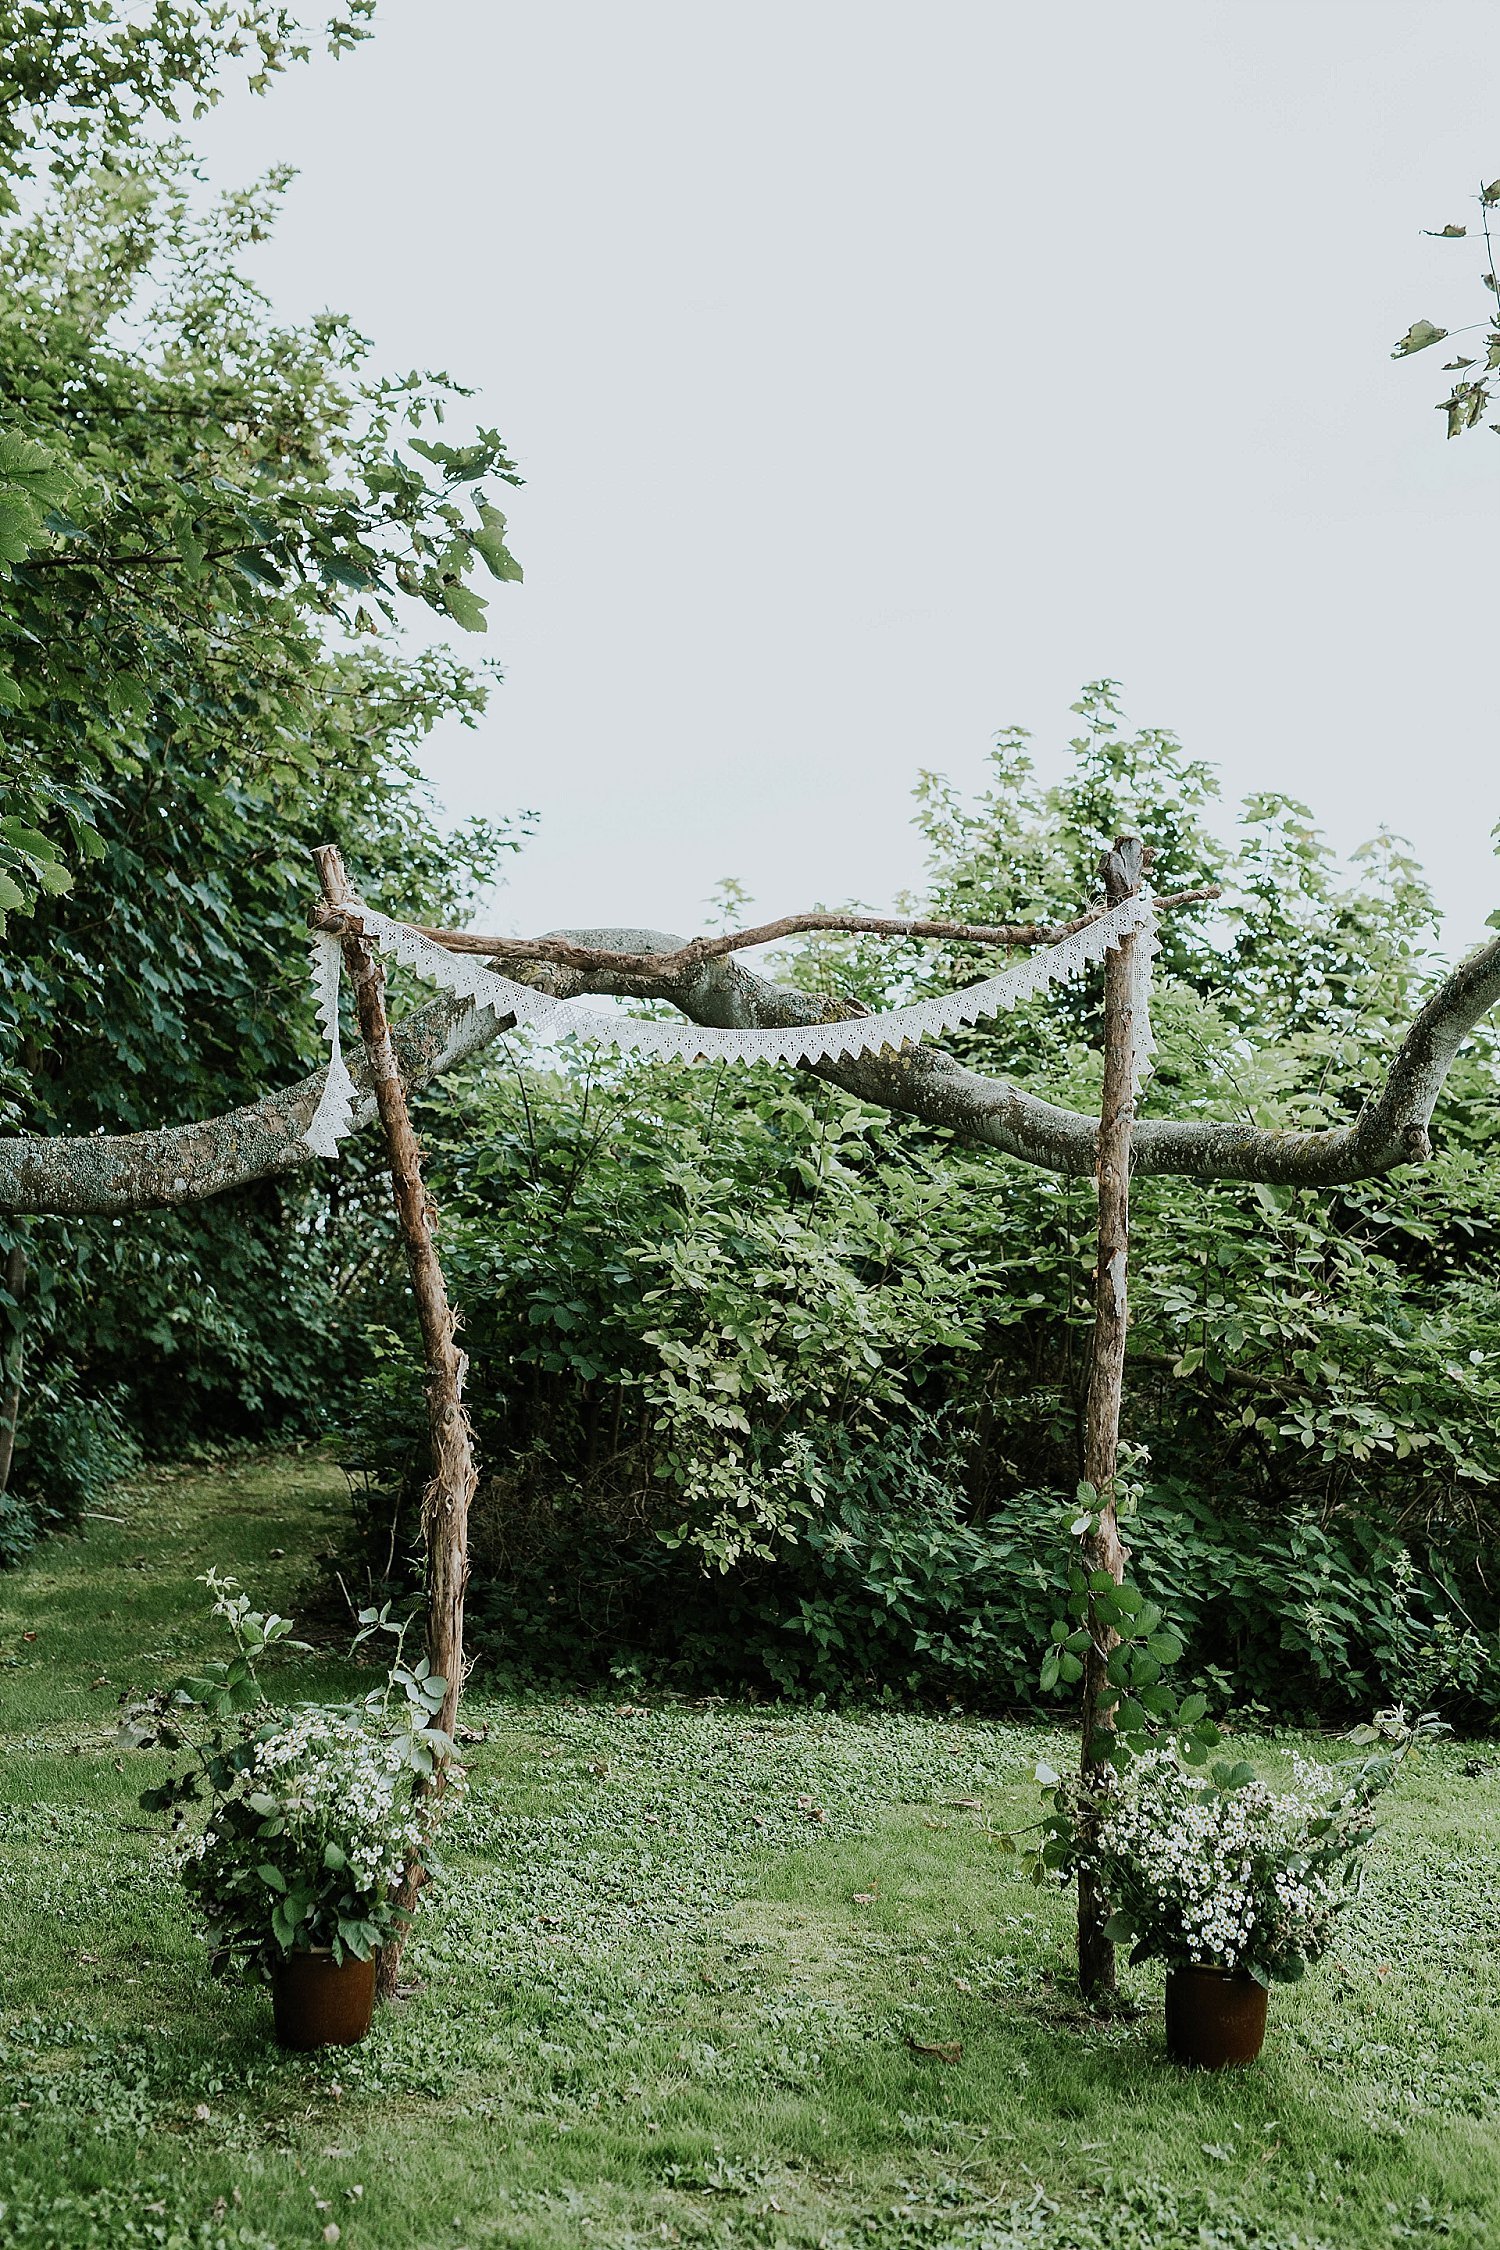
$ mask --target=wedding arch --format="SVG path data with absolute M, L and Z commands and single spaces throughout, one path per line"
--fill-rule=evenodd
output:
M 1148 848 L 1122 836 L 1101 861 L 1104 896 L 1067 925 L 983 925 L 849 914 L 799 914 L 749 930 L 685 941 L 649 930 L 581 930 L 524 940 L 434 929 L 378 914 L 352 891 L 335 846 L 315 852 L 324 901 L 310 919 L 318 1019 L 330 1047 L 328 1064 L 301 1082 L 215 1119 L 121 1136 L 0 1140 L 0 1210 L 16 1213 L 120 1213 L 193 1202 L 331 1156 L 345 1136 L 380 1118 L 424 1345 L 433 1470 L 423 1503 L 430 1661 L 447 1685 L 440 1725 L 452 1735 L 462 1683 L 468 1511 L 477 1477 L 462 1396 L 465 1366 L 433 1239 L 435 1222 L 405 1097 L 517 1024 L 554 1038 L 592 1038 L 656 1058 L 727 1063 L 770 1061 L 809 1070 L 867 1101 L 922 1118 L 1033 1166 L 1096 1177 L 1099 1215 L 1083 1468 L 1100 1501 L 1083 1541 L 1088 1566 L 1118 1584 L 1125 1564 L 1113 1502 L 1128 1309 L 1129 1186 L 1132 1172 L 1298 1185 L 1340 1184 L 1429 1158 L 1431 1113 L 1464 1037 L 1500 1000 L 1500 937 L 1479 948 L 1441 981 L 1408 1028 L 1379 1089 L 1350 1124 L 1308 1132 L 1273 1131 L 1233 1122 L 1136 1118 L 1136 1101 L 1150 1062 L 1149 984 L 1159 913 L 1218 895 L 1212 887 L 1151 898 Z M 735 957 L 747 948 L 815 928 L 969 943 L 992 951 L 1030 949 L 1017 964 L 950 993 L 880 1013 L 771 983 Z M 1007 1081 L 969 1071 L 931 1040 L 1016 1004 L 1101 962 L 1105 968 L 1104 1079 L 1098 1116 L 1062 1109 Z M 1108 1754 L 1113 1692 L 1106 1678 L 1113 1631 L 1092 1619 L 1083 1680 L 1083 1766 L 1095 1771 Z M 382 957 L 411 969 L 438 987 L 438 997 L 393 1027 L 386 1012 Z M 1094 1993 L 1113 1983 L 1113 1952 L 1087 1899 L 1080 1900 L 1080 1977 Z M 669 1002 L 684 1022 L 644 1021 L 579 1005 L 593 995 Z M 338 989 L 346 972 L 352 985 L 363 1051 L 346 1063 L 339 1038 Z

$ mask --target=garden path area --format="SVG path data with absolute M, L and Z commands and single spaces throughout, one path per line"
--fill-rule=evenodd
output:
M 1292 2250 L 1414 2243 L 1500 2245 L 1500 1770 L 1486 1745 L 1450 1745 L 1406 1770 L 1376 1848 L 1366 1909 L 1333 1960 L 1299 1989 L 1276 1992 L 1265 2060 L 1248 2073 L 1192 2078 L 1163 2060 L 1159 1974 L 1129 1976 L 1146 2012 L 1105 2030 L 1086 2025 L 1069 2000 L 1069 1901 L 1025 1887 L 984 1830 L 1035 1814 L 1034 1761 L 1059 1743 L 1041 1729 L 929 1717 L 687 1705 L 663 1699 L 470 1698 L 472 1791 L 447 1831 L 452 1879 L 406 1956 L 416 1988 L 359 2049 L 288 2058 L 271 2045 L 266 1997 L 210 1982 L 161 1838 L 135 1801 L 162 1762 L 115 1749 L 116 1699 L 160 1686 L 216 1645 L 196 1575 L 213 1562 L 282 1610 L 338 1527 L 343 1481 L 326 1462 L 271 1459 L 154 1477 L 109 1506 L 125 1518 L 44 1548 L 0 1585 L 0 2232 L 8 2250 L 292 2250 L 337 2240 L 348 2250 L 760 2245 L 800 2250 Z M 339 1696 L 352 1676 L 339 1660 L 315 1655 L 276 1675 L 279 1693 Z

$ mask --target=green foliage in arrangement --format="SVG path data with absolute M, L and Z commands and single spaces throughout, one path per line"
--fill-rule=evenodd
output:
M 164 1781 L 141 1791 L 140 1805 L 182 1829 L 190 1808 L 207 1803 L 207 1819 L 180 1859 L 182 1882 L 208 1928 L 214 1969 L 267 1976 L 291 1953 L 319 1947 L 367 1961 L 411 1914 L 397 1897 L 408 1862 L 421 1850 L 428 1879 L 441 1873 L 414 1791 L 454 1749 L 452 1738 L 435 1725 L 448 1685 L 423 1658 L 404 1660 L 405 1625 L 392 1623 L 388 1610 L 363 1612 L 355 1646 L 386 1630 L 397 1642 L 384 1684 L 347 1706 L 308 1705 L 289 1713 L 270 1705 L 257 1666 L 273 1652 L 307 1651 L 286 1616 L 255 1610 L 234 1579 L 211 1568 L 205 1575 L 215 1617 L 227 1623 L 235 1651 L 125 1714 L 118 1735 L 123 1748 L 164 1752 L 182 1763 Z M 455 1766 L 449 1788 L 462 1783 Z
M 1209 1771 L 1195 1771 L 1171 1743 L 1121 1755 L 1097 1782 L 1063 1781 L 1048 1767 L 1038 1777 L 1057 1786 L 1039 1847 L 1031 1857 L 1033 1880 L 1063 1882 L 1087 1873 L 1109 1910 L 1104 1935 L 1130 1949 L 1131 1966 L 1157 1959 L 1172 1967 L 1204 1966 L 1248 1974 L 1264 1985 L 1296 1982 L 1328 1951 L 1360 1894 L 1375 1830 L 1374 1803 L 1393 1780 L 1415 1737 L 1401 1714 L 1392 1714 L 1392 1747 L 1330 1764 L 1294 1755 L 1291 1782 L 1268 1783 L 1245 1758 L 1216 1760 Z
M 802 1079 L 621 1065 L 544 1072 L 518 1054 L 429 1103 L 425 1124 L 488 1481 L 480 1499 L 475 1604 L 496 1659 L 516 1676 L 622 1671 L 828 1694 L 892 1691 L 1029 1701 L 1037 1648 L 1067 1594 L 1067 1524 L 1075 1517 L 1092 1242 L 1092 1187 L 1011 1164 Z M 1500 1461 L 1496 1048 L 1481 1030 L 1455 1067 L 1430 1168 L 1331 1192 L 1141 1178 L 1135 1192 L 1125 1528 L 1143 1595 L 1162 1608 L 1199 1690 L 1284 1710 L 1365 1710 L 1380 1701 L 1500 1711 L 1495 1602 L 1487 1566 Z M 991 787 L 972 805 L 929 776 L 920 800 L 932 867 L 922 909 L 961 920 L 1060 919 L 1092 892 L 1101 844 L 1129 824 L 1157 840 L 1161 890 L 1212 878 L 1227 886 L 1218 905 L 1171 916 L 1158 969 L 1157 1062 L 1147 1113 L 1320 1126 L 1354 1114 L 1433 973 L 1433 906 L 1417 869 L 1392 838 L 1377 839 L 1345 881 L 1303 806 L 1257 796 L 1228 841 L 1215 828 L 1213 775 L 1162 732 L 1129 733 L 1106 683 L 1088 690 L 1065 779 L 1043 788 L 1020 736 L 1001 740 Z M 1098 980 L 1070 987 L 954 1040 L 967 1060 L 1086 1109 L 1098 1101 Z M 793 973 L 876 1006 L 983 973 L 974 953 L 833 937 L 798 949 Z M 420 1395 L 406 1344 L 387 1332 L 350 1452 L 389 1496 L 420 1459 Z M 367 1546 L 378 1562 L 403 1543 L 387 1502 L 370 1499 Z
M 410 602 L 468 629 L 484 623 L 473 574 L 517 578 L 493 497 L 518 477 L 494 431 L 447 432 L 466 395 L 448 376 L 374 370 L 365 340 L 337 314 L 288 327 L 244 274 L 245 255 L 274 226 L 286 173 L 209 200 L 170 121 L 216 96 L 215 73 L 245 54 L 262 79 L 306 52 L 295 10 L 258 4 L 124 9 L 51 0 L 0 10 L 0 112 L 0 920 L 0 1132 L 119 1132 L 213 1115 L 302 1074 L 318 1051 L 301 961 L 311 845 L 336 838 L 370 893 L 433 916 L 456 914 L 519 839 L 515 824 L 477 822 L 443 835 L 416 765 L 420 743 L 438 720 L 478 721 L 489 680 L 442 649 L 404 653 L 393 627 Z M 380 1198 L 363 1153 L 340 1176 L 265 1184 L 208 1207 L 112 1224 L 44 1222 L 29 1228 L 25 1399 L 13 1487 L 30 1519 L 74 1513 L 79 1497 L 58 1464 L 82 1415 L 119 1411 L 150 1445 L 317 1426 L 347 1369 L 351 1302 L 365 1285 Z M 361 35 L 362 3 L 328 28 L 335 49 Z

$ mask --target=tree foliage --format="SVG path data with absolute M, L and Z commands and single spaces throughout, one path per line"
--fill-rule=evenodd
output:
M 179 140 L 133 133 L 141 118 L 213 95 L 212 71 L 249 45 L 263 77 L 303 46 L 288 9 L 160 6 L 144 19 L 64 5 L 25 9 L 8 65 L 32 107 L 25 140 L 0 144 L 15 193 L 0 232 L 0 912 L 10 918 L 0 982 L 0 1128 L 79 1134 L 212 1114 L 299 1074 L 315 1038 L 300 961 L 311 844 L 336 838 L 371 890 L 452 915 L 519 839 L 513 822 L 441 833 L 415 761 L 422 738 L 442 716 L 477 722 L 491 679 L 440 648 L 407 654 L 398 627 L 413 602 L 466 628 L 484 626 L 473 572 L 518 578 L 492 494 L 518 477 L 495 431 L 447 429 L 465 394 L 447 375 L 382 375 L 349 321 L 327 313 L 300 327 L 280 323 L 243 271 L 244 253 L 273 226 L 286 174 L 210 198 Z M 367 1268 L 368 1156 L 336 1181 L 261 1187 L 195 1215 L 165 1215 L 126 1230 L 45 1222 L 32 1233 L 29 1443 L 45 1459 L 46 1416 L 122 1395 L 129 1417 L 177 1429 L 303 1423 L 342 1368 L 343 1297 Z

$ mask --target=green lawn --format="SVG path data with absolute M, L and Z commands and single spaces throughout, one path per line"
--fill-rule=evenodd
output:
M 1300 1990 L 1275 1993 L 1267 2054 L 1252 2071 L 1209 2078 L 1178 2072 L 1162 2053 L 1159 1977 L 1137 1975 L 1141 2017 L 1103 2029 L 1082 2019 L 1069 1988 L 1069 1903 L 1021 1884 L 983 1829 L 1033 1812 L 1032 1764 L 1056 1739 L 1022 1727 L 896 1715 L 473 1697 L 472 1794 L 449 1827 L 454 1881 L 407 1954 L 416 1989 L 357 2050 L 288 2059 L 271 2044 L 266 1998 L 209 1982 L 162 1843 L 134 1802 L 156 1763 L 113 1747 L 116 1698 L 164 1682 L 211 1642 L 196 1574 L 215 1561 L 285 1609 L 313 1552 L 336 1536 L 343 1482 L 325 1463 L 280 1460 L 155 1479 L 0 1585 L 0 2235 L 8 2250 L 246 2245 L 281 2250 L 338 2239 L 349 2250 L 479 2250 L 479 2246 L 826 2245 L 829 2250 L 1103 2250 L 1500 2242 L 1500 1786 L 1482 1746 L 1450 1746 L 1407 1769 L 1378 1845 L 1366 1909 L 1338 1956 Z M 286 1676 L 295 1694 L 342 1693 L 348 1673 L 318 1657 Z

